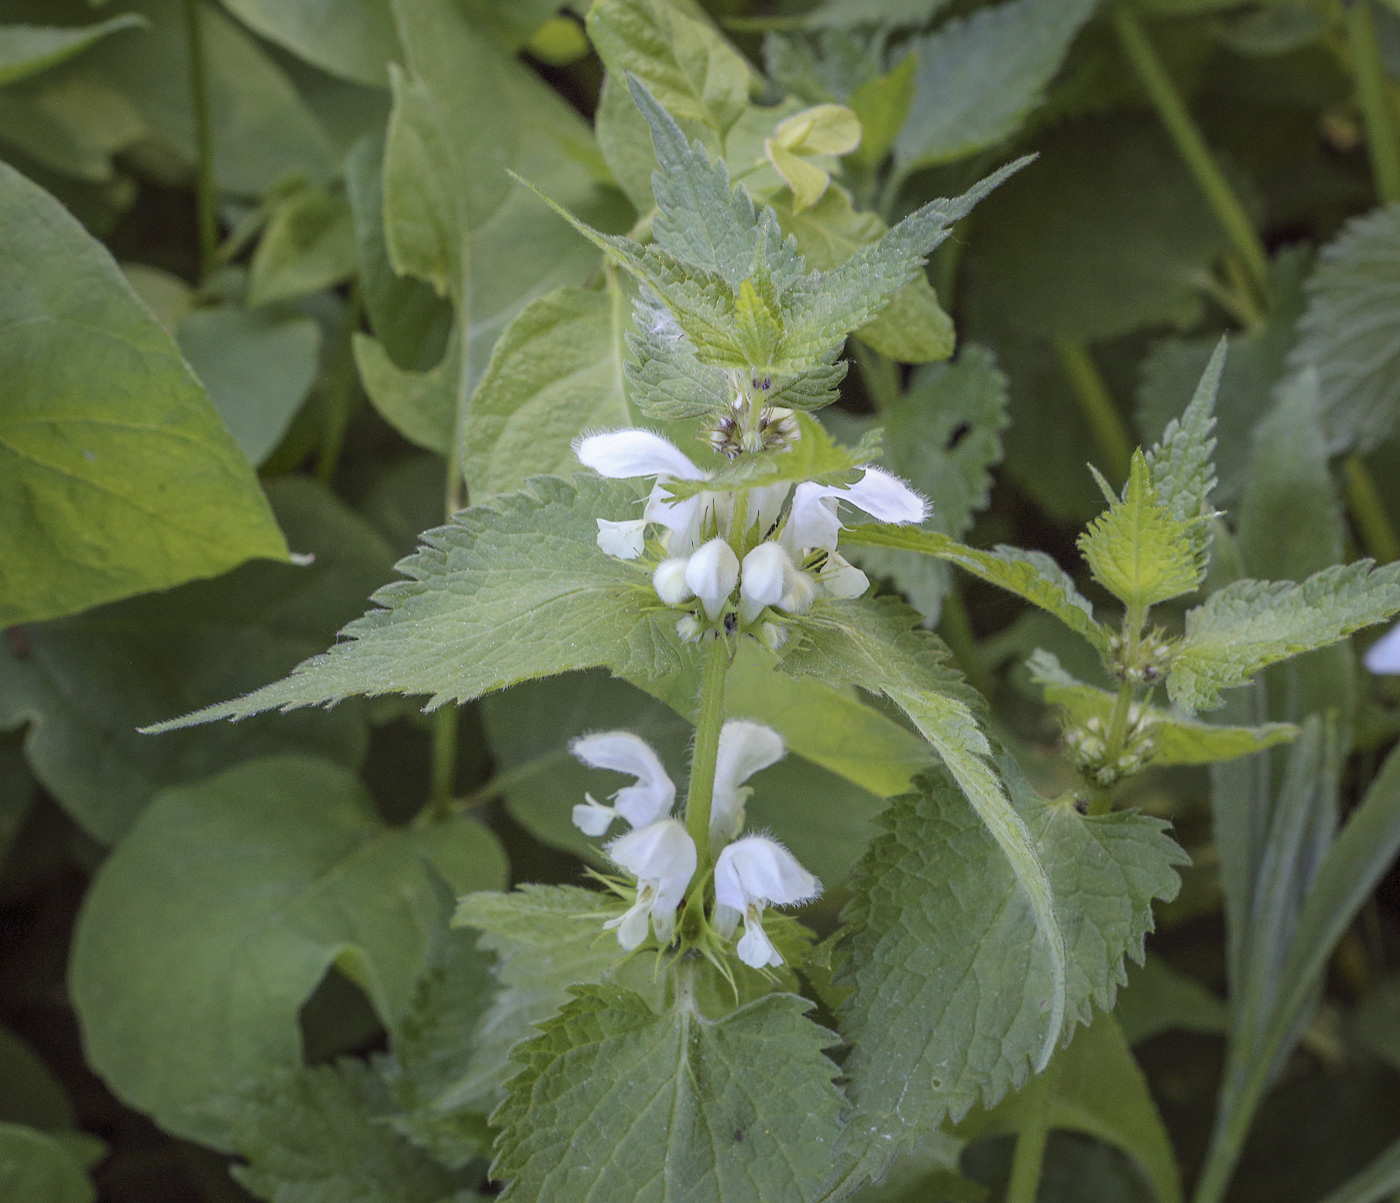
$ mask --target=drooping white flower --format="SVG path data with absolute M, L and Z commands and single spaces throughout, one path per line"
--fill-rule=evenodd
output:
M 719 618 L 739 579 L 740 565 L 737 557 L 727 541 L 720 536 L 705 542 L 687 561 L 684 577 L 685 583 L 701 601 L 711 622 Z
M 750 835 L 729 845 L 720 853 L 715 866 L 715 923 L 722 935 L 730 936 L 742 917 L 746 932 L 738 943 L 737 951 L 741 961 L 754 969 L 780 965 L 782 958 L 763 930 L 762 915 L 767 904 L 790 905 L 808 901 L 820 895 L 820 883 L 778 842 L 766 836 Z
M 608 555 L 627 560 L 639 558 L 644 550 L 646 518 L 624 521 L 614 521 L 598 518 L 596 522 L 598 527 L 597 544 Z
M 744 826 L 744 805 L 752 790 L 743 784 L 754 774 L 776 763 L 786 755 L 786 748 L 782 736 L 770 727 L 746 719 L 729 719 L 723 725 L 719 739 L 711 808 L 710 831 L 712 843 L 726 843 L 736 837 Z
M 862 596 L 869 587 L 869 580 L 865 573 L 847 561 L 837 553 L 831 551 L 820 572 L 821 583 L 831 595 L 840 598 L 853 598 Z
M 617 817 L 621 817 L 635 828 L 643 827 L 668 814 L 675 800 L 675 787 L 657 755 L 647 743 L 635 734 L 623 730 L 590 734 L 574 740 L 569 747 L 573 755 L 587 766 L 626 773 L 636 778 L 635 783 L 612 794 L 613 806 L 604 806 L 586 793 L 586 803 L 573 807 L 572 820 L 579 829 L 589 836 L 602 836 Z
M 768 606 L 780 603 L 788 587 L 789 581 L 795 571 L 791 558 L 780 543 L 767 541 L 757 545 L 747 553 L 742 563 L 740 590 L 741 597 L 740 620 L 745 625 L 751 624 L 761 611 Z
M 782 535 L 782 540 L 798 561 L 807 550 L 820 548 L 830 552 L 836 551 L 841 526 L 837 510 L 838 502 L 845 500 L 880 521 L 901 524 L 920 524 L 927 515 L 927 502 L 901 480 L 879 468 L 867 466 L 861 479 L 851 486 L 823 486 L 810 481 L 799 484 L 794 491 L 789 517 Z
M 693 591 L 686 581 L 687 560 L 683 558 L 670 558 L 658 565 L 653 574 L 653 585 L 660 599 L 668 605 L 679 605 L 693 596 Z
M 607 845 L 606 852 L 611 860 L 636 878 L 638 883 L 636 900 L 624 914 L 605 923 L 605 929 L 616 929 L 620 945 L 630 952 L 646 940 L 649 926 L 663 946 L 670 944 L 675 928 L 675 913 L 696 870 L 698 859 L 694 842 L 679 820 L 668 818 L 622 835 Z
M 1400 622 L 1368 648 L 1364 656 L 1364 664 L 1370 672 L 1383 675 L 1400 674 Z

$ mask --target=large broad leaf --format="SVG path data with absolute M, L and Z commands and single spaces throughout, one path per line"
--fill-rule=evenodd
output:
M 6 379 L 7 398 L 0 412 L 0 507 L 8 516 L 0 533 L 0 625 L 68 614 L 113 599 L 222 572 L 252 557 L 286 558 L 286 548 L 248 462 L 235 446 L 171 339 L 135 296 L 112 259 L 56 201 L 10 168 L 0 164 L 0 260 L 8 283 L 0 303 L 0 367 Z
M 196 785 L 161 794 L 97 875 L 78 922 L 69 981 L 90 1062 L 125 1101 L 152 1114 L 168 1130 L 220 1147 L 229 1148 L 241 1092 L 270 1071 L 300 1064 L 298 1011 L 333 963 L 358 982 L 390 1025 L 408 1007 L 439 901 L 432 874 L 438 873 L 458 892 L 500 885 L 505 862 L 493 835 L 469 818 L 393 830 L 379 821 L 365 787 L 342 768 L 306 758 L 270 758 L 240 766 Z
M 300 666 L 288 679 L 156 729 L 341 700 L 355 694 L 432 694 L 430 706 L 469 699 L 523 680 L 604 664 L 620 674 L 658 676 L 678 664 L 673 615 L 649 587 L 649 572 L 638 563 L 607 557 L 596 545 L 599 515 L 628 516 L 641 497 L 636 484 L 582 475 L 573 486 L 549 476 L 531 481 L 532 489 L 460 511 L 448 525 L 426 533 L 420 551 L 397 566 L 407 579 L 386 586 L 372 597 L 379 606 L 341 632 L 348 638 Z
M 398 60 L 400 51 L 388 0 L 224 0 L 225 6 L 261 35 L 282 45 L 318 67 L 355 82 L 383 86 L 387 81 L 387 63 Z
M 94 1203 L 96 1192 L 81 1163 L 61 1142 L 52 1136 L 21 1125 L 0 1122 L 0 1193 L 4 1198 L 29 1203 Z
M 138 16 L 127 14 L 81 28 L 10 25 L 0 25 L 0 85 L 6 85 L 56 65 L 76 55 L 106 36 L 122 30 L 142 27 L 143 23 Z
M 896 161 L 902 174 L 957 159 L 1009 139 L 1041 100 L 1045 88 L 1057 71 L 1075 35 L 1097 6 L 1097 0 L 1013 0 L 979 10 L 969 17 L 948 22 L 932 34 L 912 43 L 918 61 L 913 102 L 895 143 Z
M 531 1041 L 512 1055 L 522 1068 L 492 1121 L 502 1129 L 491 1174 L 508 1182 L 502 1198 L 520 1201 L 583 1197 L 600 1190 L 610 1198 L 649 1201 L 677 1198 L 703 1203 L 742 1198 L 801 1203 L 818 1199 L 840 1128 L 843 1100 L 832 1082 L 837 1070 L 821 1051 L 835 1037 L 804 1017 L 810 1003 L 791 994 L 771 994 L 714 1021 L 701 1013 L 691 993 L 682 989 L 673 1005 L 659 1013 L 639 994 L 607 986 L 576 988 L 574 1000 Z
M 363 708 L 263 718 L 235 730 L 223 727 L 153 739 L 136 731 L 141 724 L 275 680 L 332 640 L 337 629 L 362 612 L 365 598 L 391 571 L 392 551 L 364 522 L 342 507 L 325 489 L 305 479 L 284 479 L 269 486 L 275 509 L 297 552 L 316 556 L 309 566 L 251 563 L 225 577 L 103 607 L 83 615 L 26 628 L 22 639 L 0 641 L 0 729 L 28 724 L 24 752 L 46 788 L 93 837 L 107 844 L 119 840 L 154 793 L 167 786 L 197 780 L 241 760 L 284 752 L 305 752 L 356 767 L 366 751 L 367 731 Z
M 852 1051 L 843 1065 L 854 1110 L 840 1177 L 851 1184 L 880 1171 L 897 1149 L 949 1117 L 959 1118 L 976 1104 L 992 1105 L 1024 1080 L 1042 1052 L 1057 976 L 1045 940 L 1035 938 L 1039 920 L 1011 865 L 951 777 L 941 771 L 920 780 L 915 791 L 896 799 L 881 821 L 886 830 L 866 853 L 857 871 L 854 901 L 848 910 L 838 982 L 852 990 L 841 1008 L 841 1030 Z M 1173 897 L 1179 883 L 1173 867 L 1185 858 L 1157 820 L 1131 813 L 1082 818 L 1068 797 L 1051 803 L 1032 792 L 1009 761 L 1001 762 L 1014 800 L 1048 874 L 1068 954 L 1066 1029 L 1089 1020 L 1093 1005 L 1108 1010 L 1125 978 L 1124 957 L 1141 961 L 1153 899 Z

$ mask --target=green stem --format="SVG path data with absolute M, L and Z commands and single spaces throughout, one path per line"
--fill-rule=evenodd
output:
M 1382 563 L 1390 563 L 1400 558 L 1400 541 L 1386 511 L 1373 477 L 1361 456 L 1353 452 L 1344 459 L 1344 468 L 1347 504 L 1367 553 Z
M 207 280 L 218 267 L 219 236 L 212 122 L 202 17 L 199 8 L 200 0 L 184 0 L 184 5 L 190 72 L 190 82 L 197 151 L 196 185 L 198 229 L 200 252 L 201 280 Z
M 695 740 L 685 810 L 685 826 L 695 843 L 700 857 L 696 880 L 703 880 L 710 861 L 710 822 L 719 740 L 724 720 L 725 681 L 730 661 L 730 649 L 727 639 L 717 634 L 707 645 L 699 696 Z
M 434 815 L 443 815 L 453 808 L 453 796 L 455 791 L 457 762 L 457 706 L 448 703 L 435 713 L 432 737 L 432 749 L 429 812 Z
M 1267 280 L 1268 261 L 1265 249 L 1244 207 L 1224 176 L 1136 14 L 1127 3 L 1119 3 L 1114 12 L 1115 27 L 1124 51 L 1183 160 L 1196 179 L 1207 200 L 1247 267 L 1256 290 L 1263 294 Z
M 451 808 L 454 813 L 462 813 L 504 794 L 521 783 L 531 779 L 567 760 L 567 755 L 561 748 L 530 759 L 512 768 L 497 773 L 480 786 L 464 797 L 454 800 Z
M 1344 6 L 1346 34 L 1358 99 L 1365 124 L 1367 147 L 1377 193 L 1384 205 L 1400 201 L 1400 135 L 1397 131 L 1396 112 L 1382 61 L 1369 0 L 1352 0 Z
M 353 339 L 360 326 L 363 309 L 361 289 L 357 278 L 351 286 L 344 319 L 344 332 L 329 382 L 329 402 L 326 426 L 316 468 L 317 478 L 328 485 L 332 481 L 343 446 L 348 423 L 357 397 L 357 377 L 354 360 Z
M 1062 367 L 1071 384 L 1080 408 L 1091 429 L 1104 462 L 1105 474 L 1114 485 L 1120 485 L 1129 475 L 1133 444 L 1127 428 L 1109 393 L 1101 375 L 1084 343 L 1057 338 L 1054 345 Z
M 1021 1124 L 1017 1139 L 1010 1177 L 1005 1198 L 1006 1203 L 1036 1203 L 1047 1142 L 1051 1126 L 1051 1113 L 1059 1062 L 1055 1058 L 1042 1073 L 1030 1079 L 1021 1092 Z

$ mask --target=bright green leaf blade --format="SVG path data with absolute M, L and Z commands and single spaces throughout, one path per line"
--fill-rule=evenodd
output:
M 528 477 L 544 474 L 570 475 L 579 467 L 571 444 L 585 430 L 623 427 L 630 424 L 624 370 L 626 351 L 623 332 L 631 326 L 626 299 L 616 282 L 602 293 L 563 288 L 531 303 L 501 335 L 466 413 L 463 434 L 463 468 L 472 499 L 480 501 L 523 487 Z
M 223 572 L 251 557 L 284 559 L 288 552 L 250 466 L 228 435 L 171 339 L 139 301 L 109 255 L 55 200 L 8 167 L 0 166 L 0 264 L 9 283 L 0 302 L 0 367 L 7 381 L 7 400 L 0 416 L 0 509 L 10 516 L 0 531 L 0 625 L 65 615 L 117 598 Z
M 659 675 L 676 665 L 673 615 L 657 599 L 644 566 L 606 556 L 596 545 L 598 515 L 628 517 L 640 498 L 635 484 L 583 475 L 572 485 L 548 476 L 531 481 L 532 492 L 517 493 L 459 512 L 449 524 L 427 533 L 420 551 L 397 566 L 407 579 L 386 586 L 373 596 L 379 606 L 343 630 L 344 640 L 298 667 L 288 678 L 246 696 L 152 728 L 161 731 L 222 718 L 240 718 L 272 708 L 290 709 L 365 694 L 431 694 L 430 708 L 451 700 L 464 701 L 519 681 L 604 664 L 620 674 Z
M 334 962 L 352 968 L 389 1024 L 408 1006 L 438 902 L 431 873 L 437 872 L 458 891 L 499 885 L 506 869 L 498 843 L 486 829 L 466 818 L 408 829 L 390 829 L 377 818 L 365 787 L 342 768 L 305 758 L 269 758 L 240 766 L 199 784 L 162 793 L 103 867 L 86 899 L 74 943 L 69 981 L 90 1061 L 121 1098 L 154 1116 L 167 1129 L 224 1149 L 230 1146 L 239 1093 L 268 1072 L 300 1064 L 299 1009 Z
M 844 1102 L 832 1081 L 838 1071 L 821 1051 L 834 1037 L 804 1016 L 811 1003 L 790 994 L 771 994 L 712 1022 L 700 1013 L 692 998 L 682 997 L 672 1009 L 659 1014 L 638 994 L 609 987 L 584 987 L 538 1037 L 517 1049 L 513 1058 L 524 1068 L 510 1083 L 510 1095 L 492 1117 L 501 1130 L 491 1175 L 508 1181 L 503 1200 L 550 1200 L 602 1190 L 610 1197 L 651 1203 L 678 1196 L 704 1203 L 733 1198 L 815 1202 L 828 1169 Z
M 346 281 L 358 267 L 354 220 L 347 200 L 319 188 L 302 188 L 276 205 L 252 259 L 248 301 L 250 308 L 297 298 Z
M 388 0 L 322 0 L 312 3 L 305 0 L 224 0 L 225 6 L 258 33 L 330 73 L 357 83 L 383 87 L 387 81 L 386 64 L 397 60 L 401 54 Z
M 144 27 L 146 23 L 139 15 L 126 14 L 86 27 L 48 27 L 29 25 L 0 25 L 0 85 L 6 85 L 64 62 L 110 34 L 128 29 Z
M 1174 652 L 1167 682 L 1172 702 L 1191 710 L 1208 709 L 1220 704 L 1219 691 L 1240 686 L 1268 665 L 1336 642 L 1362 628 L 1385 620 L 1400 612 L 1400 563 L 1374 568 L 1370 560 L 1322 570 L 1300 583 L 1242 580 L 1223 587 L 1186 615 L 1185 636 Z
M 1002 142 L 1014 135 L 1043 97 L 1044 89 L 1058 70 L 1075 35 L 1096 8 L 1098 0 L 1013 0 L 978 10 L 974 15 L 941 25 L 936 32 L 912 43 L 918 59 L 912 105 L 894 146 L 899 169 L 906 175 L 924 167 L 949 162 Z
M 394 362 L 383 343 L 361 333 L 354 334 L 353 350 L 360 379 L 375 409 L 401 434 L 412 443 L 445 457 L 449 455 L 456 437 L 460 366 L 455 327 L 450 335 L 454 342 L 437 366 L 421 371 L 401 368 Z
M 28 1127 L 0 1122 L 0 1193 L 4 1198 L 29 1203 L 92 1203 L 97 1198 L 95 1189 L 80 1163 L 57 1138 Z

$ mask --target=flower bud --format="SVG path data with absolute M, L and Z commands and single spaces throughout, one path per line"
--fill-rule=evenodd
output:
M 686 581 L 687 560 L 683 558 L 673 558 L 663 561 L 654 571 L 652 581 L 658 595 L 662 601 L 671 606 L 679 605 L 693 596 L 693 591 Z

